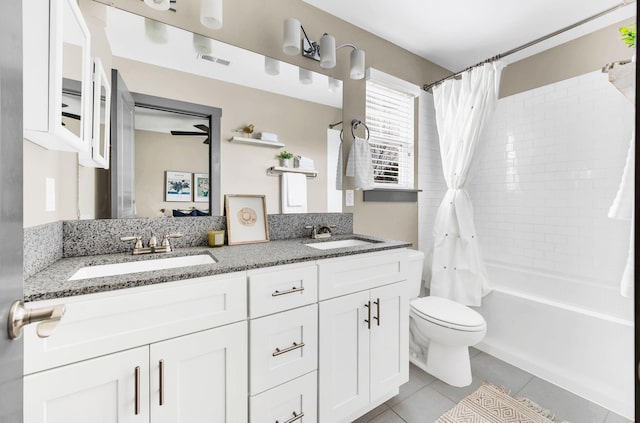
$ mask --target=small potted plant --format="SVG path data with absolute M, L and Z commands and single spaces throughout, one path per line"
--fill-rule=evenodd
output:
M 634 48 L 634 53 L 631 61 L 635 61 L 636 36 L 636 25 L 633 23 L 629 25 L 619 28 L 619 33 L 621 34 L 621 38 L 626 45 L 630 48 Z
M 284 150 L 282 151 L 281 151 L 277 157 L 280 159 L 280 166 L 285 167 L 289 167 L 290 165 L 290 160 L 293 156 L 293 154 Z

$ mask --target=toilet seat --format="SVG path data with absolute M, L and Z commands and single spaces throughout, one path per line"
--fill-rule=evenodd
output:
M 486 330 L 486 323 L 484 319 L 480 314 L 466 306 L 447 299 L 432 296 L 417 298 L 411 301 L 411 310 L 419 317 L 435 324 L 456 330 L 470 332 L 480 332 Z

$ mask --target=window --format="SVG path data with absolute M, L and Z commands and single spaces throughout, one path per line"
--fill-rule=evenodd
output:
M 414 189 L 414 100 L 416 93 L 413 85 L 369 68 L 366 86 L 366 123 L 370 131 L 370 142 L 374 169 L 375 187 L 380 188 L 391 188 Z M 389 80 L 396 83 L 388 84 Z

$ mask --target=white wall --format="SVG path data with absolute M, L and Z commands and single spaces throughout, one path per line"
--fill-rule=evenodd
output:
M 499 100 L 494 115 L 483 136 L 478 153 L 476 170 L 469 182 L 469 191 L 474 203 L 476 227 L 484 256 L 487 260 L 578 278 L 588 282 L 617 289 L 626 259 L 629 236 L 629 222 L 609 219 L 606 214 L 618 188 L 634 123 L 634 107 L 607 81 L 607 75 L 598 71 L 552 84 Z

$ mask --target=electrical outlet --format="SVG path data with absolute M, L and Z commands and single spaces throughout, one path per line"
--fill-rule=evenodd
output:
M 345 204 L 347 207 L 351 207 L 354 206 L 354 190 L 346 190 L 345 193 Z

